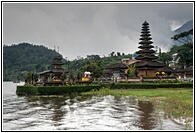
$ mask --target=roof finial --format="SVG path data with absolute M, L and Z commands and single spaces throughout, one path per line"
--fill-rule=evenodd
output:
M 56 47 L 54 45 L 54 51 L 56 51 Z
M 59 54 L 59 45 L 57 48 L 58 51 L 57 51 Z

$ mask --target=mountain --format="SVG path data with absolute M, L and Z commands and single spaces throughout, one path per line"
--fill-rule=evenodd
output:
M 189 30 L 193 28 L 193 20 L 191 20 L 187 22 L 173 32 L 177 33 L 175 34 L 178 34 Z
M 57 53 L 56 51 L 49 49 L 41 45 L 40 46 L 27 43 L 19 43 L 21 44 L 8 46 L 4 45 L 3 48 L 3 80 L 6 81 L 22 80 L 24 79 L 25 72 L 30 71 L 34 71 L 38 72 L 46 70 L 50 68 L 51 67 L 51 63 L 53 58 Z
M 180 33 L 188 31 L 192 29 L 193 29 L 193 20 L 191 20 L 187 22 L 180 27 L 174 31 L 174 35 L 180 34 Z M 182 40 L 187 40 L 187 37 L 183 37 L 185 38 L 180 38 L 179 41 L 173 41 L 175 45 L 183 45 L 182 41 L 183 43 L 184 41 Z M 191 39 L 193 38 L 192 35 L 187 36 Z

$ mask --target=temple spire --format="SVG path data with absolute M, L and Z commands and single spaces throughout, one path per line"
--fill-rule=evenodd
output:
M 141 36 L 139 44 L 141 45 L 137 48 L 141 49 L 135 53 L 139 54 L 137 55 L 139 56 L 135 57 L 136 60 L 140 60 L 141 61 L 136 63 L 136 67 L 138 71 L 138 76 L 141 75 L 149 77 L 155 76 L 156 68 L 159 68 L 164 67 L 164 64 L 156 61 L 154 60 L 158 59 L 158 57 L 154 55 L 156 51 L 151 48 L 154 48 L 151 36 L 149 26 L 149 24 L 146 20 L 142 25 Z

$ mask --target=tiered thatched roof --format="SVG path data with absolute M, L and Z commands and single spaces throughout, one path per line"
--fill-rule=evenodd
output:
M 58 55 L 56 55 L 53 59 L 52 65 L 63 65 L 64 63 L 62 61 L 63 58 L 62 57 L 59 53 Z
M 145 21 L 142 25 L 143 25 L 142 28 L 140 41 L 141 40 L 139 43 L 140 45 L 138 48 L 142 49 L 136 52 L 138 55 L 138 56 L 134 58 L 137 60 L 141 60 L 141 62 L 137 62 L 136 64 L 136 68 L 159 68 L 164 67 L 164 64 L 160 63 L 154 60 L 159 58 L 153 54 L 156 52 L 152 49 L 150 49 L 155 47 L 152 45 L 150 45 L 154 42 L 150 41 L 153 39 L 149 36 L 151 36 L 149 28 L 149 24 Z

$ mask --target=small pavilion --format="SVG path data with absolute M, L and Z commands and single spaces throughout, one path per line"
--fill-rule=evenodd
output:
M 121 78 L 123 78 L 127 77 L 127 73 L 128 67 L 124 64 L 120 62 L 118 63 L 117 63 L 110 65 L 106 67 L 105 68 L 104 73 L 105 77 Z

